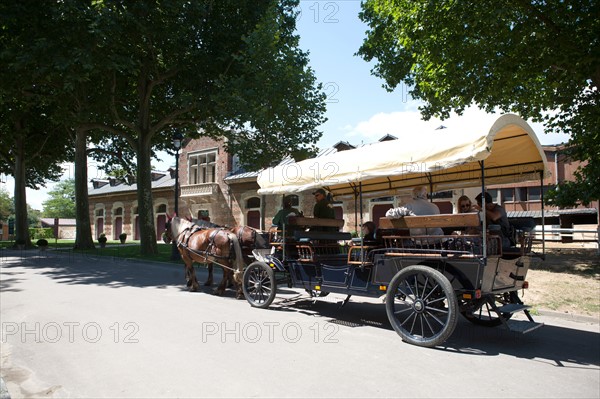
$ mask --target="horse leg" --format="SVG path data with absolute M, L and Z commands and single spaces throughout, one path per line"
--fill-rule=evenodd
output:
M 209 262 L 208 264 L 207 262 L 208 268 L 208 277 L 205 283 L 203 284 L 206 286 L 211 286 L 213 283 L 213 263 Z
M 228 269 L 223 267 L 223 277 L 217 288 L 214 290 L 214 294 L 219 296 L 223 295 L 226 289 L 228 280 L 230 279 L 229 274 L 232 272 Z
M 231 273 L 231 278 L 235 287 L 236 291 L 236 299 L 245 299 L 245 296 L 243 292 L 242 285 L 243 284 L 242 279 L 243 273 L 240 272 L 236 270 L 236 271 Z
M 195 273 L 195 270 L 193 266 L 194 261 L 188 256 L 182 256 L 185 266 L 186 284 L 191 292 L 195 292 L 198 290 L 199 286 Z
M 186 286 L 189 288 L 190 286 L 191 288 L 192 282 L 191 276 L 186 265 L 184 263 L 184 269 L 186 282 Z

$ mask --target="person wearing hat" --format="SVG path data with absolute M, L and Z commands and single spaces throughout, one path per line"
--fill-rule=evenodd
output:
M 313 216 L 316 218 L 331 219 L 335 219 L 335 213 L 332 205 L 330 202 L 324 189 L 320 188 L 311 193 L 314 195 L 316 202 L 313 208 Z M 339 229 L 335 227 L 314 227 L 310 230 L 331 231 L 336 231 Z
M 316 218 L 335 219 L 335 213 L 332 205 L 329 201 L 326 193 L 324 189 L 320 188 L 313 192 L 316 202 L 313 209 L 313 216 Z
M 272 225 L 277 226 L 278 230 L 283 230 L 283 224 L 286 223 L 287 225 L 287 219 L 292 213 L 299 217 L 302 213 L 291 205 L 291 197 L 287 196 L 283 200 L 283 207 L 274 217 L 272 221 Z

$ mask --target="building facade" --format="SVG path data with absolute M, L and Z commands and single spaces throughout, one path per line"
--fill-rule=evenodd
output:
M 282 206 L 283 195 L 258 195 L 257 172 L 247 172 L 240 168 L 235 157 L 226 152 L 222 142 L 208 137 L 184 141 L 179 158 L 179 216 L 203 219 L 223 226 L 247 225 L 263 230 L 269 230 L 273 217 Z M 136 186 L 112 179 L 94 180 L 89 192 L 91 217 L 95 238 L 102 232 L 110 239 L 116 239 L 121 232 L 127 233 L 131 239 L 138 239 Z M 353 232 L 359 231 L 360 223 L 371 220 L 376 223 L 391 208 L 400 206 L 410 200 L 410 189 L 397 195 L 364 198 L 361 210 L 358 198 L 332 199 L 336 217 L 344 220 L 344 231 Z M 496 202 L 505 207 L 511 217 L 540 217 L 542 207 L 540 181 L 517 184 L 490 186 L 488 190 Z M 172 215 L 174 208 L 174 178 L 175 170 L 164 172 L 153 172 L 153 188 L 155 225 L 158 238 L 163 230 L 167 214 Z M 543 146 L 550 170 L 550 176 L 544 179 L 544 191 L 562 181 L 571 179 L 578 164 L 569 162 L 561 153 L 562 147 L 552 146 Z M 569 227 L 574 224 L 597 223 L 598 201 L 587 207 L 582 206 L 575 210 L 560 210 L 546 206 L 547 217 L 560 217 L 553 224 Z M 479 191 L 476 187 L 435 193 L 431 196 L 442 213 L 456 213 L 456 200 L 463 194 L 474 200 Z M 303 212 L 305 216 L 311 217 L 315 199 L 310 191 L 292 195 L 292 205 Z M 346 142 L 340 142 L 332 147 L 321 150 L 317 156 L 323 156 L 339 151 L 349 150 L 356 147 Z M 381 140 L 395 140 L 393 136 L 386 135 Z M 289 159 L 281 163 L 292 163 Z

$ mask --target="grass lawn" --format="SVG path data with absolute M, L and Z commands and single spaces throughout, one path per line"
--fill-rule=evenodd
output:
M 75 253 L 126 258 L 143 259 L 166 262 L 173 262 L 180 263 L 180 261 L 171 261 L 172 246 L 161 242 L 157 243 L 159 255 L 147 256 L 140 255 L 140 246 L 139 241 L 127 241 L 126 244 L 121 244 L 119 240 L 108 240 L 105 248 L 101 248 L 97 242 L 94 243 L 96 248 L 92 250 L 74 250 Z M 74 240 L 57 240 L 49 239 L 48 250 L 72 249 L 74 244 Z M 0 248 L 12 248 L 13 243 L 8 241 L 0 243 Z M 37 249 L 33 248 L 32 251 Z

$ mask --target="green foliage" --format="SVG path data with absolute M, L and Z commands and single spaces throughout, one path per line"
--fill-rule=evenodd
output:
M 367 61 L 377 60 L 371 73 L 385 80 L 385 88 L 391 91 L 403 82 L 409 86 L 412 97 L 425 103 L 420 109 L 425 120 L 435 115 L 445 119 L 453 110 L 459 114 L 473 103 L 489 112 L 498 109 L 538 121 L 543 121 L 547 132 L 556 131 L 571 134 L 570 149 L 572 159 L 588 163 L 580 168 L 575 182 L 556 194 L 562 203 L 572 203 L 573 198 L 600 198 L 600 170 L 599 163 L 600 143 L 597 127 L 600 123 L 600 54 L 597 50 L 600 22 L 597 17 L 598 5 L 596 0 L 569 2 L 554 0 L 545 2 L 510 0 L 500 3 L 489 0 L 466 2 L 450 0 L 400 0 L 392 2 L 384 0 L 366 0 L 360 18 L 369 25 L 366 39 L 357 53 Z M 567 195 L 571 187 L 580 192 L 578 196 Z
M 26 217 L 27 215 L 27 226 L 30 227 L 36 227 L 40 225 L 41 211 L 34 209 L 33 209 L 28 203 L 26 208 L 27 210 Z
M 32 240 L 36 238 L 41 239 L 50 239 L 55 238 L 54 233 L 52 228 L 30 228 L 29 231 L 29 235 Z
M 0 222 L 4 222 L 4 221 L 8 220 L 9 216 L 14 214 L 15 209 L 14 208 L 14 202 L 10 195 L 4 187 L 0 187 Z
M 75 183 L 74 179 L 69 179 L 58 182 L 57 184 L 53 189 L 48 192 L 49 197 L 50 198 L 43 202 L 43 216 L 49 218 L 76 218 L 75 205 Z

